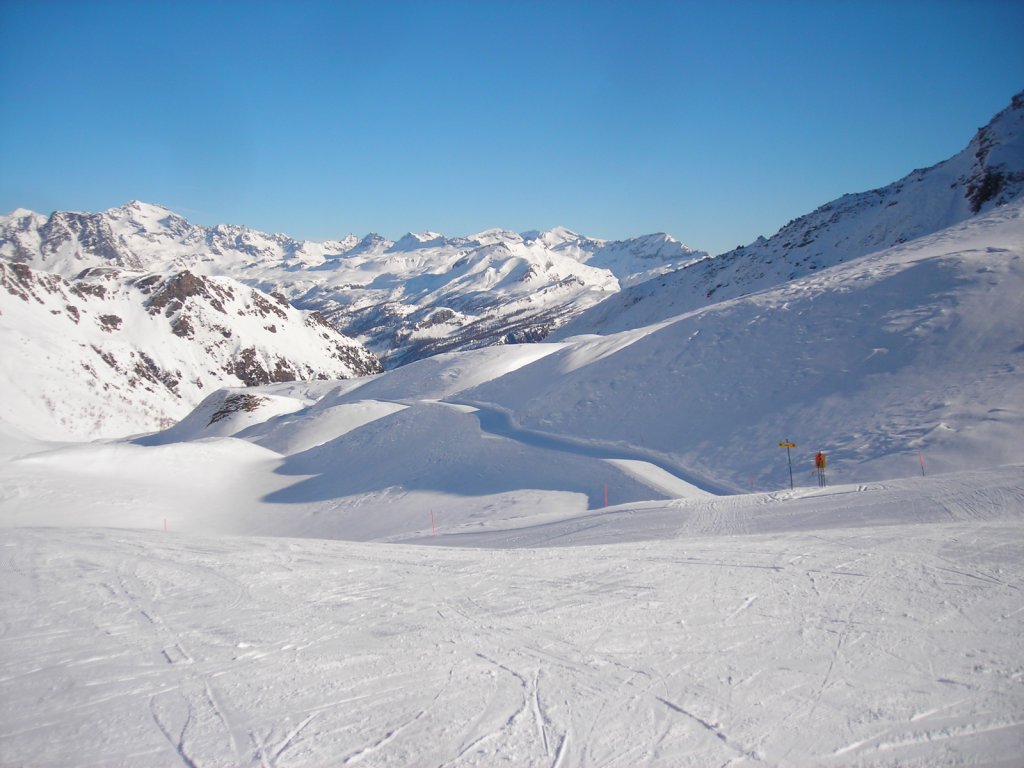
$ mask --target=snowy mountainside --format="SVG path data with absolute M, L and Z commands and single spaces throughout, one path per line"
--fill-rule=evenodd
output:
M 33 444 L 0 422 L 0 469 L 0 602 L 4 651 L 0 658 L 0 762 L 13 765 L 495 765 L 1016 765 L 1024 738 L 1021 638 L 1024 528 L 1024 342 L 1020 322 L 1024 289 L 1024 201 L 1016 201 L 929 236 L 766 290 L 622 334 L 440 354 L 376 376 L 336 382 L 288 382 L 214 392 L 172 429 L 139 438 L 69 445 Z M 815 449 L 829 452 L 829 487 L 819 488 L 806 472 Z M 796 489 L 789 490 L 780 438 L 795 441 Z M 715 495 L 715 487 L 743 485 L 753 473 L 758 493 Z M 917 451 L 927 459 L 928 477 L 918 476 Z
M 928 474 L 1024 463 L 1024 335 L 1024 200 L 1018 200 L 944 230 L 750 296 L 721 302 L 651 326 L 607 336 L 578 337 L 561 343 L 503 346 L 434 356 L 382 374 L 297 393 L 294 384 L 269 385 L 249 392 L 252 410 L 231 406 L 221 423 L 211 417 L 239 392 L 217 393 L 180 425 L 118 449 L 144 462 L 158 448 L 183 456 L 216 437 L 259 449 L 241 524 L 228 511 L 203 514 L 230 516 L 223 526 L 247 525 L 246 532 L 307 536 L 380 538 L 423 521 L 424 510 L 443 509 L 448 524 L 471 533 L 473 526 L 586 514 L 604 506 L 706 496 L 707 492 L 788 489 L 786 456 L 776 443 L 792 439 L 796 485 L 808 485 L 815 450 L 828 453 L 830 483 L 866 483 L 921 474 L 921 460 Z M 285 507 L 287 522 L 275 521 Z
M 723 254 L 691 263 L 678 271 L 623 290 L 567 324 L 554 335 L 560 339 L 579 333 L 609 333 L 642 326 L 725 299 L 733 298 L 789 281 L 855 258 L 924 236 L 998 207 L 1018 197 L 1024 189 L 1024 92 L 1015 95 L 1010 105 L 979 130 L 967 146 L 955 156 L 932 167 L 913 171 L 902 179 L 878 190 L 846 195 L 788 223 L 769 239 L 762 238 Z
M 209 390 L 225 386 L 257 385 L 296 379 L 339 379 L 379 372 L 379 361 L 357 342 L 340 334 L 319 316 L 297 310 L 288 303 L 226 277 L 202 277 L 186 271 L 172 274 L 129 272 L 110 267 L 86 269 L 74 280 L 0 259 L 0 344 L 5 366 L 0 376 L 0 420 L 38 438 L 75 439 L 118 436 L 152 430 L 182 419 Z
M 88 267 L 115 266 L 127 269 L 229 276 L 270 293 L 280 292 L 299 308 L 320 311 L 343 332 L 361 339 L 392 366 L 443 351 L 544 338 L 554 328 L 621 287 L 676 269 L 707 254 L 691 250 L 664 233 L 621 241 L 603 241 L 584 237 L 564 228 L 520 234 L 494 228 L 468 237 L 447 238 L 437 233 L 410 233 L 393 243 L 376 234 L 317 243 L 230 225 L 201 227 L 160 206 L 135 201 L 101 213 L 56 212 L 47 217 L 22 209 L 0 219 L 0 257 L 72 278 Z
M 791 438 L 805 451 L 827 450 L 835 475 L 857 481 L 915 473 L 921 451 L 933 471 L 1024 461 L 1024 342 L 1020 319 L 1024 314 L 1024 200 L 1019 199 L 954 227 L 749 296 L 717 303 L 644 328 L 601 337 L 578 337 L 536 363 L 462 394 L 463 402 L 491 405 L 509 413 L 524 428 L 647 452 L 701 477 L 731 483 L 734 488 L 764 487 L 777 479 L 782 457 L 775 443 Z
M 196 226 L 163 206 L 131 201 L 122 206 L 98 213 L 56 211 L 47 217 L 21 208 L 0 219 L 0 257 L 72 278 L 88 267 L 114 266 L 126 269 L 165 272 L 189 270 L 199 274 L 213 274 L 202 265 L 214 263 L 224 273 L 269 261 L 278 261 L 293 265 L 319 265 L 331 254 L 355 248 L 360 244 L 354 237 L 319 243 L 297 241 L 280 234 L 269 234 L 236 225 Z

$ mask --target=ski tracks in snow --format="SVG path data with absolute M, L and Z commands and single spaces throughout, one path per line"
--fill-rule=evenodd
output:
M 132 558 L 117 565 L 117 590 L 144 620 L 144 625 L 149 627 L 162 656 L 170 665 L 189 665 L 180 675 L 176 688 L 155 693 L 150 697 L 149 707 L 154 723 L 187 766 L 199 766 L 212 755 L 233 765 L 257 765 L 273 768 L 274 760 L 287 745 L 287 741 L 268 758 L 252 732 L 243 725 L 214 689 L 212 680 L 217 670 L 200 670 L 181 635 L 164 617 L 158 607 L 165 590 L 196 582 L 197 572 L 202 573 L 201 582 L 211 582 L 222 587 L 221 595 L 227 597 L 223 605 L 226 612 L 236 609 L 246 596 L 246 590 L 239 583 L 223 577 L 214 569 L 191 563 L 187 570 L 164 560 Z M 192 754 L 204 756 L 196 761 Z
M 686 766 L 952 762 L 968 755 L 1011 755 L 1020 744 L 1023 670 L 1018 641 L 1023 630 L 1019 525 L 974 523 L 863 528 L 756 536 L 729 536 L 565 549 L 479 550 L 289 540 L 209 539 L 141 532 L 5 531 L 13 556 L 0 564 L 10 589 L 2 597 L 6 661 L 0 679 L 0 754 L 6 763 L 239 765 L 261 768 L 334 764 L 470 766 Z M 39 723 L 59 723 L 97 738 L 47 742 L 50 756 L 40 749 Z M 43 703 L 33 691 L 61 691 Z

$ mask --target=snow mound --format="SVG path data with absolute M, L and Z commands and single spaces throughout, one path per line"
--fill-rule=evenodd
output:
M 213 393 L 203 400 L 191 413 L 175 426 L 161 432 L 137 439 L 139 445 L 158 445 L 214 437 L 226 437 L 234 435 L 255 424 L 264 424 L 268 419 L 302 410 L 308 406 L 308 402 L 294 398 L 241 389 L 225 389 Z

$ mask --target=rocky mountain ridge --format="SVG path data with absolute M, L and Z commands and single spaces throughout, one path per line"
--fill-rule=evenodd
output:
M 72 279 L 0 259 L 0 344 L 4 351 L 4 368 L 0 375 L 0 421 L 27 433 L 58 439 L 114 436 L 166 427 L 189 412 L 212 389 L 290 381 L 340 379 L 380 372 L 380 361 L 357 342 L 342 335 L 318 314 L 299 311 L 281 297 L 273 297 L 226 277 L 199 276 L 187 271 L 169 274 L 132 272 L 113 267 L 89 267 Z
M 555 338 L 581 333 L 607 333 L 639 327 L 724 300 L 763 290 L 947 228 L 1010 202 L 1024 193 L 1024 92 L 1020 93 L 986 125 L 978 130 L 967 146 L 955 156 L 928 168 L 915 170 L 900 180 L 879 189 L 843 196 L 785 224 L 776 234 L 714 257 L 694 262 L 669 275 L 624 289 L 560 329 Z
M 386 356 L 390 367 L 451 350 L 636 329 L 825 272 L 838 265 L 975 220 L 1019 204 L 1024 186 L 1024 92 L 953 157 L 877 190 L 844 196 L 788 223 L 777 234 L 711 259 L 662 234 L 612 243 L 585 237 L 564 228 L 520 233 L 494 229 L 455 239 L 434 232 L 410 233 L 394 242 L 375 234 L 314 243 L 231 225 L 201 227 L 161 207 L 135 201 L 99 214 L 57 212 L 47 217 L 19 209 L 0 222 L 0 335 L 6 366 L 0 419 L 31 433 L 47 408 L 59 426 L 45 433 L 52 437 L 115 434 L 152 428 L 179 417 L 202 398 L 203 387 L 356 376 L 381 370 L 376 357 L 334 329 L 340 327 Z

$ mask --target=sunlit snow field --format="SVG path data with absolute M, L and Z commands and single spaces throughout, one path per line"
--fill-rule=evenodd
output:
M 1019 318 L 1024 282 L 1020 202 L 957 227 L 785 285 L 621 333 L 436 356 L 375 377 L 342 382 L 295 383 L 250 390 L 255 406 L 213 419 L 238 392 L 215 392 L 174 428 L 136 438 L 64 445 L 39 442 L 7 424 L 0 427 L 0 760 L 3 766 L 744 766 L 1021 766 L 1024 756 L 1024 376 Z M 809 461 L 818 448 L 830 451 L 829 486 L 817 487 Z M 797 441 L 792 491 L 780 440 Z
M 463 548 L 471 534 L 430 537 L 442 546 L 194 535 L 148 530 L 21 528 L 0 533 L 3 597 L 0 761 L 5 765 L 178 765 L 216 766 L 455 765 L 1018 765 L 1024 740 L 1024 566 L 1021 561 L 1024 472 L 1013 469 L 884 485 L 677 502 L 668 507 L 614 509 L 581 518 L 477 534 L 488 549 Z

